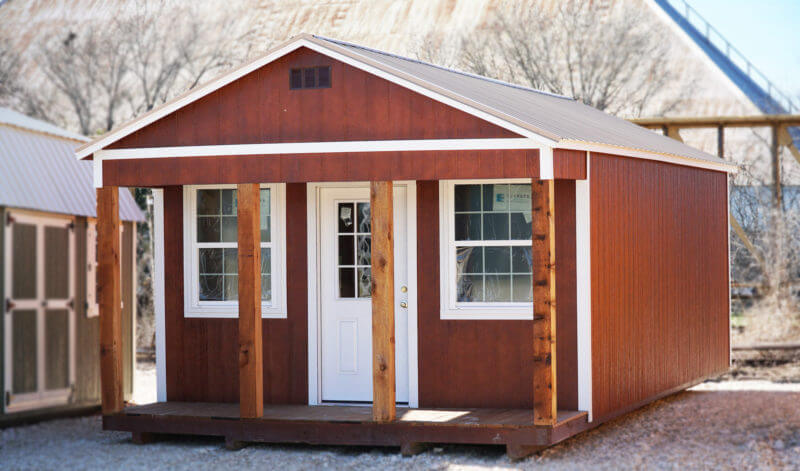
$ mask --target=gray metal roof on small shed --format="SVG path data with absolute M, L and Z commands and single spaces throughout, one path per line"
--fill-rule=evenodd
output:
M 92 162 L 74 160 L 74 152 L 77 146 L 89 139 L 5 108 L 0 108 L 0 206 L 79 216 L 96 217 L 96 193 L 93 184 Z M 123 220 L 144 221 L 144 217 L 128 190 L 120 188 L 120 216 Z
M 318 36 L 314 38 L 345 49 L 354 55 L 361 56 L 383 66 L 382 69 L 389 71 L 393 70 L 451 92 L 456 95 L 478 103 L 489 109 L 510 117 L 523 124 L 531 131 L 556 140 L 572 140 L 595 144 L 602 144 L 687 157 L 715 163 L 730 164 L 718 157 L 601 111 L 570 98 L 450 69 L 341 41 Z

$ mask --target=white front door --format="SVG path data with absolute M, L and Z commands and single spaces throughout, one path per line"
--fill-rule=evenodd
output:
M 364 186 L 348 188 L 321 188 L 319 203 L 320 330 L 321 400 L 331 402 L 372 402 L 372 332 L 370 286 L 370 247 L 371 242 L 369 188 Z M 407 403 L 409 399 L 408 348 L 408 267 L 406 187 L 395 185 L 394 191 L 395 324 L 396 372 L 396 402 Z

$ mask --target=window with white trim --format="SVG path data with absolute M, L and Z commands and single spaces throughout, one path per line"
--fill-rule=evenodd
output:
M 504 180 L 442 181 L 440 186 L 441 290 L 441 317 L 455 319 L 531 319 L 532 315 L 531 181 L 527 179 Z
M 238 260 L 237 191 L 235 185 L 200 185 L 185 187 L 184 195 L 185 233 L 185 284 L 186 288 L 185 317 L 238 317 Z M 286 318 L 285 257 L 285 202 L 285 186 L 277 184 L 261 185 L 260 198 L 261 265 L 261 283 L 262 317 Z

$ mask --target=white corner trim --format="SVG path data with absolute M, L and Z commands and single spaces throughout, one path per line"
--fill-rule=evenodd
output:
M 317 184 L 310 183 L 306 184 L 307 200 L 306 212 L 307 222 L 307 291 L 308 295 L 307 304 L 308 330 L 308 405 L 320 405 L 321 389 L 319 347 L 319 314 L 320 310 L 318 290 L 319 282 L 318 270 L 319 258 L 317 243 L 320 237 L 318 232 L 317 215 L 319 204 L 319 193 Z
M 166 349 L 165 314 L 165 287 L 164 256 L 164 200 L 163 189 L 153 189 L 153 241 L 154 251 L 153 255 L 154 273 L 154 284 L 153 288 L 154 298 L 154 307 L 156 334 L 156 364 L 157 402 L 167 402 Z
M 95 160 L 137 159 L 179 157 L 226 156 L 296 154 L 416 151 L 535 149 L 542 147 L 539 142 L 528 138 L 486 138 L 484 139 L 448 139 L 402 140 L 353 141 L 303 142 L 243 144 L 138 148 L 102 150 L 95 153 Z
M 592 422 L 592 355 L 591 332 L 591 258 L 590 184 L 589 171 L 590 159 L 587 155 L 587 179 L 575 181 L 576 199 L 576 282 L 577 328 L 578 392 L 578 410 L 588 411 L 588 420 Z
M 94 188 L 103 188 L 103 170 L 102 166 L 103 156 L 98 153 L 94 157 L 92 164 L 93 168 L 93 180 Z
M 553 147 L 543 147 L 539 149 L 540 180 L 554 180 L 554 166 Z

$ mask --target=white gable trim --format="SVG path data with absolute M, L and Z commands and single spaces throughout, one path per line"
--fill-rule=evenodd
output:
M 531 139 L 537 140 L 544 145 L 553 145 L 556 141 L 536 133 L 491 114 L 404 79 L 312 41 L 305 35 L 288 42 L 262 57 L 186 93 L 158 108 L 83 146 L 76 151 L 77 158 L 82 159 L 164 117 L 246 75 L 298 49 L 304 47 L 382 78 L 430 98 Z

